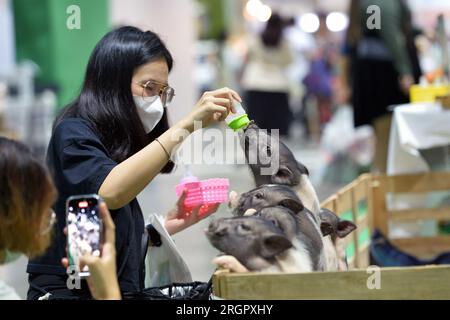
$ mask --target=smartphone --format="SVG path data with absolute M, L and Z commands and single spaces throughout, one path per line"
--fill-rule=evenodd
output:
M 66 202 L 67 244 L 68 258 L 70 266 L 76 266 L 77 270 L 80 266 L 80 257 L 86 254 L 90 254 L 96 256 L 100 256 L 101 244 L 103 233 L 102 229 L 103 225 L 99 213 L 99 204 L 103 201 L 100 196 L 93 194 L 87 195 L 78 195 L 69 197 Z M 78 272 L 79 277 L 85 278 L 90 275 L 89 268 L 86 266 Z

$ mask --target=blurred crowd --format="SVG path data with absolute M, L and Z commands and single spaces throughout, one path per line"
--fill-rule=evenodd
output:
M 304 15 L 299 19 L 273 12 L 267 22 L 255 28 L 248 28 L 245 33 L 224 35 L 213 46 L 211 41 L 199 41 L 199 47 L 208 48 L 200 51 L 198 62 L 198 80 L 200 91 L 226 84 L 240 89 L 244 97 L 244 104 L 251 118 L 266 129 L 279 129 L 282 137 L 294 139 L 300 138 L 306 143 L 330 145 L 330 136 L 323 137 L 334 116 L 352 127 L 357 140 L 358 130 L 373 130 L 372 134 L 361 134 L 366 137 L 366 151 L 374 144 L 375 149 L 371 169 L 376 172 L 385 172 L 392 106 L 409 102 L 409 90 L 412 85 L 421 82 L 445 81 L 445 71 L 442 67 L 444 56 L 437 32 L 421 30 L 413 23 L 414 19 L 406 1 L 401 0 L 387 1 L 351 0 L 346 14 L 323 12 Z M 368 8 L 374 5 L 380 10 L 372 14 Z M 382 23 L 382 27 L 377 27 L 377 17 Z M 354 142 L 348 142 L 347 147 L 354 146 Z

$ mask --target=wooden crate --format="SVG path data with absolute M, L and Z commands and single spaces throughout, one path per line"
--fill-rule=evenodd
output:
M 375 227 L 389 236 L 389 221 L 409 221 L 417 219 L 434 219 L 438 221 L 450 220 L 450 207 L 442 207 L 429 209 L 387 210 L 386 195 L 401 193 L 422 193 L 446 190 L 450 190 L 450 172 L 435 172 L 422 174 L 390 176 L 373 176 L 366 173 L 324 201 L 321 205 L 335 212 L 343 218 L 353 220 L 358 226 L 357 230 L 345 239 L 345 246 L 351 270 L 335 272 L 293 273 L 278 274 L 258 273 L 231 273 L 226 270 L 218 270 L 213 277 L 213 287 L 215 296 L 226 299 L 450 299 L 450 282 L 445 280 L 450 276 L 450 265 L 391 268 L 380 268 L 381 289 L 369 289 L 367 283 L 373 273 L 366 271 L 369 264 L 369 252 L 370 236 Z M 424 238 L 389 239 L 396 245 L 408 252 L 421 256 L 427 256 L 445 251 L 450 251 L 450 235 Z
M 334 195 L 324 201 L 321 206 L 334 212 L 344 219 L 353 221 L 358 227 L 354 232 L 344 239 L 349 267 L 350 268 L 364 268 L 368 266 L 369 258 L 369 249 L 371 230 L 373 230 L 373 219 L 370 213 L 372 209 L 370 206 L 371 202 L 371 196 L 370 187 L 372 183 L 372 178 L 368 173 L 360 176 L 357 180 L 346 186 L 340 190 Z

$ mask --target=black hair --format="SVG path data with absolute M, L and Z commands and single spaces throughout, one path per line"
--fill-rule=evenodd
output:
M 261 35 L 262 42 L 268 47 L 277 47 L 281 41 L 284 27 L 285 27 L 285 23 L 280 15 L 276 13 L 273 13 L 267 23 L 264 30 Z
M 134 72 L 138 67 L 151 61 L 163 58 L 166 62 L 170 72 L 173 66 L 173 58 L 163 42 L 156 33 L 149 31 L 143 31 L 137 28 L 129 26 L 124 26 L 110 32 L 101 39 L 92 52 L 86 70 L 84 82 L 79 96 L 69 105 L 65 109 L 55 122 L 55 127 L 63 118 L 74 117 L 82 118 L 90 123 L 107 149 L 112 159 L 118 162 L 122 162 L 140 150 L 169 128 L 167 115 L 165 111 L 161 120 L 151 132 L 147 135 L 138 114 L 131 90 L 131 83 Z M 171 172 L 174 166 L 171 161 L 162 169 L 163 173 Z

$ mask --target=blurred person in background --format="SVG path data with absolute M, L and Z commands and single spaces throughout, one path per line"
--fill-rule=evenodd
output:
M 390 105 L 409 103 L 409 89 L 411 85 L 418 82 L 420 77 L 420 69 L 414 40 L 411 13 L 404 0 L 352 0 L 350 7 L 350 21 L 346 39 L 345 51 L 347 57 L 344 61 L 344 73 L 348 78 L 347 82 L 351 89 L 351 100 L 354 110 L 354 121 L 355 127 L 367 124 L 374 126 L 377 141 L 373 171 L 382 173 L 386 172 L 388 143 L 391 119 L 391 115 L 388 109 Z M 380 10 L 380 28 L 369 29 L 368 20 L 371 15 L 367 12 L 367 8 L 372 5 L 376 5 Z
M 293 117 L 289 105 L 289 90 L 290 84 L 287 76 L 285 70 L 293 61 L 293 53 L 288 43 L 283 37 L 283 32 L 286 26 L 294 22 L 291 18 L 286 22 L 280 15 L 273 13 L 259 37 L 253 38 L 248 42 L 248 50 L 244 65 L 241 83 L 246 98 L 245 105 L 250 118 L 254 120 L 261 128 L 270 129 L 279 129 L 280 135 L 288 136 L 290 123 Z
M 144 258 L 147 251 L 142 245 L 147 230 L 142 211 L 136 197 L 158 174 L 171 172 L 174 166 L 170 159 L 171 152 L 187 135 L 198 128 L 193 123 L 198 123 L 205 127 L 225 119 L 232 108 L 232 100 L 242 101 L 238 94 L 230 89 L 224 88 L 209 92 L 205 92 L 189 114 L 170 128 L 166 110 L 175 94 L 174 89 L 168 85 L 168 77 L 173 65 L 173 58 L 163 42 L 155 33 L 128 26 L 113 30 L 105 35 L 94 48 L 88 63 L 83 86 L 79 95 L 62 113 L 56 121 L 47 152 L 47 161 L 59 193 L 54 209 L 58 219 L 58 224 L 50 248 L 42 255 L 29 261 L 27 268 L 30 286 L 28 293 L 28 299 L 36 299 L 48 293 L 64 298 L 89 298 L 90 294 L 83 280 L 84 290 L 68 289 L 66 269 L 60 266 L 60 261 L 65 255 L 66 238 L 63 232 L 66 214 L 65 203 L 68 196 L 84 194 L 99 194 L 110 208 L 116 229 L 117 275 L 122 293 L 138 293 L 144 288 L 145 274 Z M 194 224 L 216 211 L 219 205 L 214 205 L 204 215 L 198 216 L 199 208 L 186 217 L 180 205 L 166 216 L 165 226 L 169 234 L 174 234 Z
M 322 130 L 325 124 L 330 121 L 333 111 L 333 96 L 334 92 L 333 83 L 335 79 L 335 75 L 336 57 L 339 51 L 339 46 L 326 26 L 326 14 L 322 12 L 318 13 L 320 24 L 318 31 L 314 35 L 314 39 L 316 43 L 316 47 L 309 58 L 309 69 L 303 80 L 303 85 L 305 86 L 306 92 L 304 99 L 304 105 L 305 113 L 310 116 L 307 118 L 308 132 L 314 142 L 319 142 Z M 316 110 L 305 110 L 309 108 L 313 108 Z
M 31 258 L 40 255 L 47 249 L 51 242 L 53 226 L 55 222 L 55 215 L 51 207 L 57 196 L 57 192 L 48 171 L 24 144 L 15 141 L 0 137 L 0 265 L 12 262 L 19 258 L 22 253 Z M 88 280 L 88 285 L 94 298 L 101 299 L 120 299 L 121 297 L 116 275 L 114 224 L 104 203 L 101 208 L 101 216 L 103 220 L 105 233 L 105 240 L 103 244 L 101 257 L 88 256 L 82 257 L 82 263 L 89 266 L 91 274 Z M 16 300 L 20 299 L 15 290 L 8 285 L 0 278 L 0 300 Z

